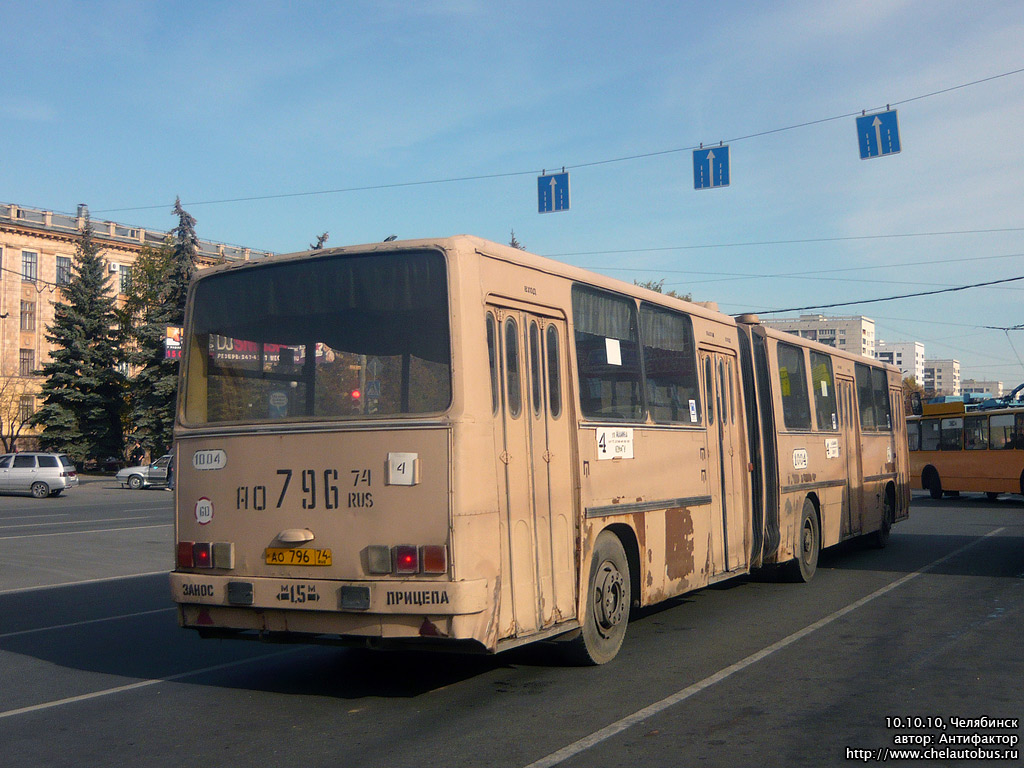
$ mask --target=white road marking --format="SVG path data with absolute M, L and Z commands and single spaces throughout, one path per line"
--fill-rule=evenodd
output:
M 268 654 L 188 671 L 160 678 L 144 680 L 138 682 L 48 702 L 0 712 L 0 719 L 31 713 L 111 695 L 127 692 L 155 685 L 161 683 L 175 681 L 190 677 L 240 666 L 251 663 L 290 654 L 298 653 L 309 648 L 295 648 Z
M 173 523 L 167 524 L 140 526 L 131 526 L 115 528 L 107 528 L 37 534 L 29 534 L 10 536 L 4 536 L 0 537 L 0 541 L 31 538 L 74 535 L 93 533 L 105 533 L 118 531 L 135 530 L 141 530 L 155 528 L 168 528 L 173 527 Z
M 68 629 L 87 625 L 133 618 L 178 610 L 176 608 L 170 607 L 134 613 L 99 618 L 43 627 L 0 634 L 0 640 L 37 633 Z
M 169 568 L 164 570 L 124 575 L 123 576 L 105 577 L 53 584 L 47 584 L 29 587 L 0 590 L 0 595 L 15 594 L 50 589 L 68 587 L 122 580 L 143 577 L 161 575 L 167 575 L 171 572 Z
M 644 721 L 757 663 L 779 650 L 787 647 L 868 603 L 894 590 L 980 542 L 1005 530 L 1001 527 L 929 564 L 891 583 L 769 646 L 762 649 L 702 680 L 582 738 L 573 743 L 530 764 L 525 768 L 551 768 Z

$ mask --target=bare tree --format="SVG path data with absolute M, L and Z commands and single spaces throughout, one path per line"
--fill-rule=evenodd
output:
M 315 244 L 310 244 L 310 250 L 319 250 L 323 249 L 329 237 L 329 232 L 323 232 L 322 234 L 318 235 Z
M 14 451 L 18 441 L 31 426 L 30 421 L 33 416 L 36 388 L 30 380 L 13 376 L 0 377 L 0 442 L 4 452 Z

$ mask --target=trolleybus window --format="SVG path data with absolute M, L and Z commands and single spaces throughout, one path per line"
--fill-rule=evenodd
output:
M 965 428 L 964 433 L 965 449 L 972 450 L 987 450 L 989 446 L 989 434 L 988 417 L 983 415 L 975 415 L 965 417 Z
M 818 430 L 838 430 L 839 424 L 836 402 L 836 398 L 831 359 L 828 355 L 817 352 L 811 350 L 810 357 L 812 379 L 817 425 Z
M 1011 449 L 1015 448 L 1013 435 L 1014 429 L 1014 414 L 1009 413 L 994 415 L 991 418 L 991 449 Z M 1022 417 L 1018 415 L 1018 420 Z
M 540 332 L 536 321 L 531 321 L 530 326 L 529 342 L 531 390 L 534 415 L 539 417 L 543 409 L 543 385 L 541 374 L 542 363 L 540 355 Z
M 643 341 L 643 359 L 649 411 L 654 422 L 700 423 L 700 401 L 692 323 L 687 315 L 658 308 L 645 303 L 641 305 L 640 316 Z
M 963 426 L 964 421 L 962 417 L 956 417 L 954 418 L 945 418 L 941 420 L 940 446 L 940 450 L 962 450 Z
M 778 343 L 778 359 L 780 386 L 783 408 L 784 423 L 787 429 L 810 429 L 811 419 L 808 395 L 804 354 L 802 349 L 785 343 Z
M 920 422 L 907 422 L 907 429 L 909 450 L 913 451 L 917 451 L 921 449 L 921 426 Z
M 921 421 L 921 450 L 926 451 L 933 451 L 939 449 L 940 441 L 940 423 L 938 419 Z
M 259 422 L 300 418 L 382 417 L 401 413 L 440 412 L 448 407 L 451 397 L 447 285 L 444 257 L 438 252 L 423 251 L 347 257 L 343 255 L 272 263 L 212 276 L 197 283 L 193 302 L 184 413 L 186 421 L 193 424 L 240 421 Z
M 572 295 L 581 407 L 584 416 L 592 418 L 640 420 L 643 412 L 636 308 L 632 300 L 609 293 L 573 285 Z

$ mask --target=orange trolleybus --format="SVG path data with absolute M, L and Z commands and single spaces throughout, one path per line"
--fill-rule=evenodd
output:
M 569 656 L 585 664 L 609 661 L 623 642 L 629 611 L 757 568 L 778 566 L 800 581 L 812 578 L 820 549 L 859 535 L 884 543 L 892 524 L 909 514 L 908 462 L 897 369 L 768 328 L 751 315 L 738 318 L 481 239 L 461 236 L 314 251 L 204 270 L 192 284 L 188 305 L 176 440 L 176 565 L 170 581 L 182 624 L 206 635 L 391 647 L 413 645 L 494 652 L 542 639 L 561 639 Z
M 1015 398 L 1024 388 L 1023 384 L 1005 398 L 984 401 L 971 408 L 963 402 L 927 403 L 922 406 L 923 415 L 907 417 L 912 488 L 929 490 L 932 499 L 941 499 L 945 493 L 984 492 L 993 500 L 1003 493 L 1024 493 L 1024 403 Z

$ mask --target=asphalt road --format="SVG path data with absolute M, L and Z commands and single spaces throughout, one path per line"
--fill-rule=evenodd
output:
M 636 616 L 616 661 L 599 668 L 562 668 L 549 647 L 537 645 L 494 657 L 400 654 L 201 639 L 178 628 L 166 577 L 172 555 L 172 493 L 126 490 L 97 479 L 52 500 L 0 496 L 0 766 L 387 766 L 660 766 L 837 765 L 885 758 L 899 765 L 1005 765 L 1016 761 L 938 758 L 901 761 L 880 749 L 902 749 L 901 737 L 934 738 L 933 749 L 1018 749 L 1012 745 L 942 745 L 939 737 L 1020 738 L 1024 706 L 1024 501 L 1019 497 L 932 500 L 916 496 L 910 520 L 897 526 L 885 551 L 849 545 L 824 553 L 812 584 L 798 585 L 743 578 L 677 599 Z M 1017 720 L 991 727 L 982 717 Z

